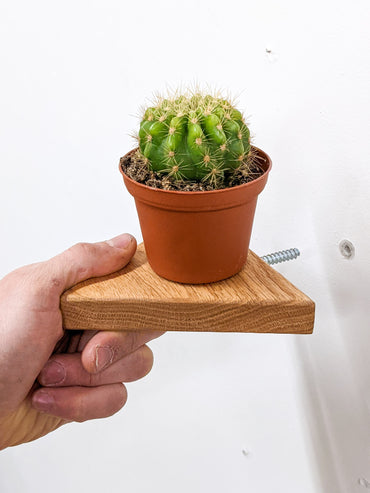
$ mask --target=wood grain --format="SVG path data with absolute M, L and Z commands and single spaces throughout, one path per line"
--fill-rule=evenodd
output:
M 247 263 L 240 273 L 224 281 L 201 285 L 185 285 L 165 280 L 154 273 L 148 263 L 143 244 L 141 244 L 130 264 L 120 271 L 112 275 L 88 280 L 75 286 L 62 295 L 61 305 L 65 329 L 128 330 L 205 331 L 222 332 L 250 332 L 308 334 L 313 332 L 315 303 L 251 251 L 249 253 Z

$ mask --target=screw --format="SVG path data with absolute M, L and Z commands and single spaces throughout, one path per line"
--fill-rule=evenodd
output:
M 261 259 L 265 261 L 267 264 L 271 265 L 291 260 L 295 259 L 300 255 L 300 251 L 296 248 L 291 248 L 291 249 L 275 252 L 261 257 Z
M 355 252 L 355 248 L 353 244 L 348 240 L 344 239 L 339 244 L 339 248 L 341 255 L 347 259 L 350 259 L 354 257 Z
M 359 478 L 358 483 L 360 483 L 358 484 L 367 488 L 370 488 L 370 483 L 367 479 L 363 478 Z

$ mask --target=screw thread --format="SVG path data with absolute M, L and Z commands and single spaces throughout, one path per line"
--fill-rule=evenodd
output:
M 297 248 L 293 248 L 291 249 L 285 250 L 272 253 L 261 257 L 261 259 L 265 261 L 267 264 L 271 265 L 287 261 L 296 259 L 300 254 L 300 252 Z

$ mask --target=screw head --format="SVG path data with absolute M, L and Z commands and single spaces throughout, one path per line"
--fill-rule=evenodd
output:
M 359 478 L 358 480 L 358 484 L 361 486 L 363 486 L 367 488 L 370 488 L 370 482 L 365 478 Z
M 340 252 L 344 258 L 349 259 L 353 258 L 355 254 L 355 248 L 353 244 L 348 240 L 344 239 L 339 244 L 339 248 Z

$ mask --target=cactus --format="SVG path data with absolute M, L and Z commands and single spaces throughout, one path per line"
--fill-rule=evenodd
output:
M 240 112 L 227 100 L 219 96 L 204 95 L 200 92 L 191 92 L 185 95 L 164 98 L 158 96 L 154 105 L 146 109 L 143 115 L 138 136 L 140 154 L 150 170 L 160 173 L 164 173 L 176 180 L 202 181 L 213 185 L 218 188 L 222 187 L 226 174 L 230 175 L 242 166 L 248 165 L 251 155 L 250 132 Z

